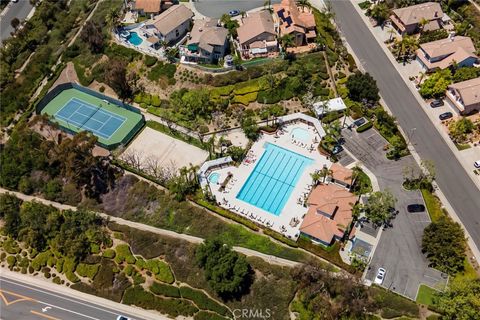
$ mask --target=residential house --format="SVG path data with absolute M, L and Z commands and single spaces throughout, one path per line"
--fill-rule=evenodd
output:
M 330 168 L 330 169 L 332 173 L 330 179 L 331 182 L 337 184 L 346 188 L 349 189 L 351 188 L 354 182 L 354 177 L 353 170 L 344 167 L 336 163 L 333 163 Z
M 330 245 L 336 240 L 342 239 L 352 221 L 352 209 L 357 200 L 357 197 L 344 188 L 333 184 L 322 184 L 313 189 L 307 201 L 308 206 L 308 210 L 300 227 L 301 233 L 309 238 L 313 241 L 325 245 Z
M 436 30 L 442 28 L 442 18 L 444 14 L 439 3 L 435 2 L 428 2 L 420 4 L 393 10 L 390 19 L 393 25 L 401 35 L 415 33 L 419 31 L 422 20 L 426 19 L 427 24 L 423 26 L 423 30 L 428 31 Z
M 252 58 L 258 56 L 265 56 L 272 52 L 278 51 L 278 45 L 276 37 L 277 32 L 275 30 L 273 18 L 268 10 L 263 10 L 265 11 L 254 12 L 241 19 L 241 25 L 237 28 L 239 48 L 244 58 Z
M 304 7 L 299 8 L 295 2 L 295 0 L 282 0 L 281 3 L 274 4 L 273 7 L 274 15 L 273 15 L 275 24 L 278 25 L 279 36 L 281 37 L 285 35 L 292 35 L 295 46 L 301 46 L 306 44 L 315 40 L 316 36 L 316 25 L 314 16 L 310 8 Z
M 178 42 L 182 38 L 185 36 L 190 29 L 194 14 L 190 9 L 183 5 L 174 5 L 169 8 L 156 17 L 145 24 L 144 30 L 149 33 L 151 32 L 155 36 L 161 41 L 169 44 Z
M 475 111 L 475 110 L 480 111 L 480 78 L 475 78 L 473 79 L 453 84 L 448 86 L 446 94 L 447 101 L 458 110 L 460 114 L 465 115 L 469 114 Z
M 208 19 L 203 19 L 201 20 L 196 20 L 188 38 L 186 45 L 181 47 L 180 55 L 182 56 L 182 60 L 194 62 L 209 63 L 213 63 L 224 57 L 225 54 L 228 47 L 228 30 L 222 27 L 219 27 L 216 20 Z
M 138 14 L 143 16 L 148 15 L 152 17 L 159 14 L 164 10 L 168 9 L 169 7 L 173 5 L 172 1 L 168 0 L 135 0 L 132 7 L 132 11 L 137 12 Z
M 417 59 L 425 70 L 428 72 L 432 72 L 438 69 L 444 69 L 449 67 L 454 64 L 460 67 L 468 66 L 472 66 L 477 62 L 478 58 L 476 54 L 475 55 L 476 50 L 472 41 L 469 37 L 451 35 L 449 38 L 443 39 L 422 44 L 420 46 L 416 53 Z

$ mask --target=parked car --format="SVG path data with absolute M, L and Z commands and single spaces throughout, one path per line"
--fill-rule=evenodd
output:
M 430 103 L 430 105 L 432 108 L 436 108 L 444 105 L 444 104 L 443 100 L 439 99 L 437 99 L 435 100 Z
M 229 15 L 232 17 L 238 16 L 240 13 L 240 11 L 238 10 L 231 10 L 230 12 L 229 10 Z
M 383 268 L 379 268 L 377 272 L 377 274 L 374 280 L 374 283 L 381 285 L 383 283 L 385 276 L 386 270 Z
M 478 160 L 474 162 L 474 167 L 476 168 L 480 168 L 480 160 Z
M 420 212 L 424 212 L 425 210 L 425 206 L 422 204 L 411 204 L 407 206 L 407 211 L 410 213 Z
M 332 154 L 335 155 L 341 152 L 342 150 L 343 152 L 343 147 L 341 145 L 338 145 L 334 146 L 332 150 Z
M 440 120 L 445 120 L 453 117 L 453 114 L 450 112 L 447 112 L 440 114 L 439 117 Z
M 366 123 L 366 119 L 362 117 L 363 118 L 358 119 L 353 122 L 355 126 L 359 127 L 360 126 Z
M 115 319 L 118 320 L 131 320 L 131 319 L 125 316 L 121 315 L 120 315 Z

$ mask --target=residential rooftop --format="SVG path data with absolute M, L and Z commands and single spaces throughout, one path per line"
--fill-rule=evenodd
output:
M 419 23 L 423 19 L 429 20 L 429 21 L 441 18 L 443 17 L 443 12 L 439 3 L 435 2 L 427 2 L 425 3 L 419 4 L 407 7 L 397 9 L 393 10 L 396 16 L 406 25 L 414 24 Z
M 159 15 L 154 19 L 152 23 L 159 32 L 164 35 L 168 34 L 180 25 L 194 16 L 194 13 L 190 9 L 183 5 L 174 5 Z
M 274 26 L 273 18 L 268 10 L 262 10 L 264 11 L 255 12 L 248 14 L 248 16 L 242 19 L 242 25 L 237 29 L 238 37 L 240 44 L 243 44 L 264 33 L 276 34 Z
M 462 100 L 464 105 L 472 105 L 480 103 L 480 77 L 473 79 L 453 84 L 448 86 L 449 89 L 453 89 L 457 91 L 459 95 Z

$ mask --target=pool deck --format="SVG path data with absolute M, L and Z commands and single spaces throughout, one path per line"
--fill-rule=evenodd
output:
M 300 233 L 299 229 L 304 216 L 307 212 L 307 208 L 303 206 L 303 201 L 299 205 L 299 199 L 304 199 L 308 196 L 312 182 L 310 174 L 320 169 L 325 165 L 330 167 L 332 163 L 317 151 L 317 147 L 320 140 L 319 136 L 314 131 L 313 127 L 301 122 L 294 124 L 290 124 L 285 127 L 283 135 L 272 135 L 264 134 L 255 142 L 250 150 L 253 159 L 257 159 L 252 163 L 243 162 L 239 167 L 231 166 L 213 171 L 221 174 L 217 184 L 209 184 L 211 191 L 216 198 L 219 205 L 229 210 L 265 226 L 284 235 L 289 238 L 296 240 Z M 236 198 L 255 166 L 265 150 L 263 145 L 268 142 L 274 144 L 312 159 L 312 163 L 305 168 L 283 209 L 278 216 Z M 310 134 L 310 141 L 303 146 L 294 143 L 290 132 L 295 128 L 305 128 Z M 226 191 L 219 191 L 220 186 L 227 176 L 229 172 L 234 175 L 226 187 Z M 297 220 L 296 224 L 291 224 L 293 217 Z M 314 149 L 310 152 L 309 148 L 313 145 Z M 316 143 L 313 141 L 316 136 Z

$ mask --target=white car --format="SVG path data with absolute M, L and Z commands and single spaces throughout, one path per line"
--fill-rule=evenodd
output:
M 381 285 L 383 283 L 385 276 L 386 270 L 383 268 L 379 268 L 377 272 L 377 274 L 374 281 L 376 284 Z
M 478 160 L 474 162 L 474 167 L 476 168 L 480 168 L 480 160 Z

